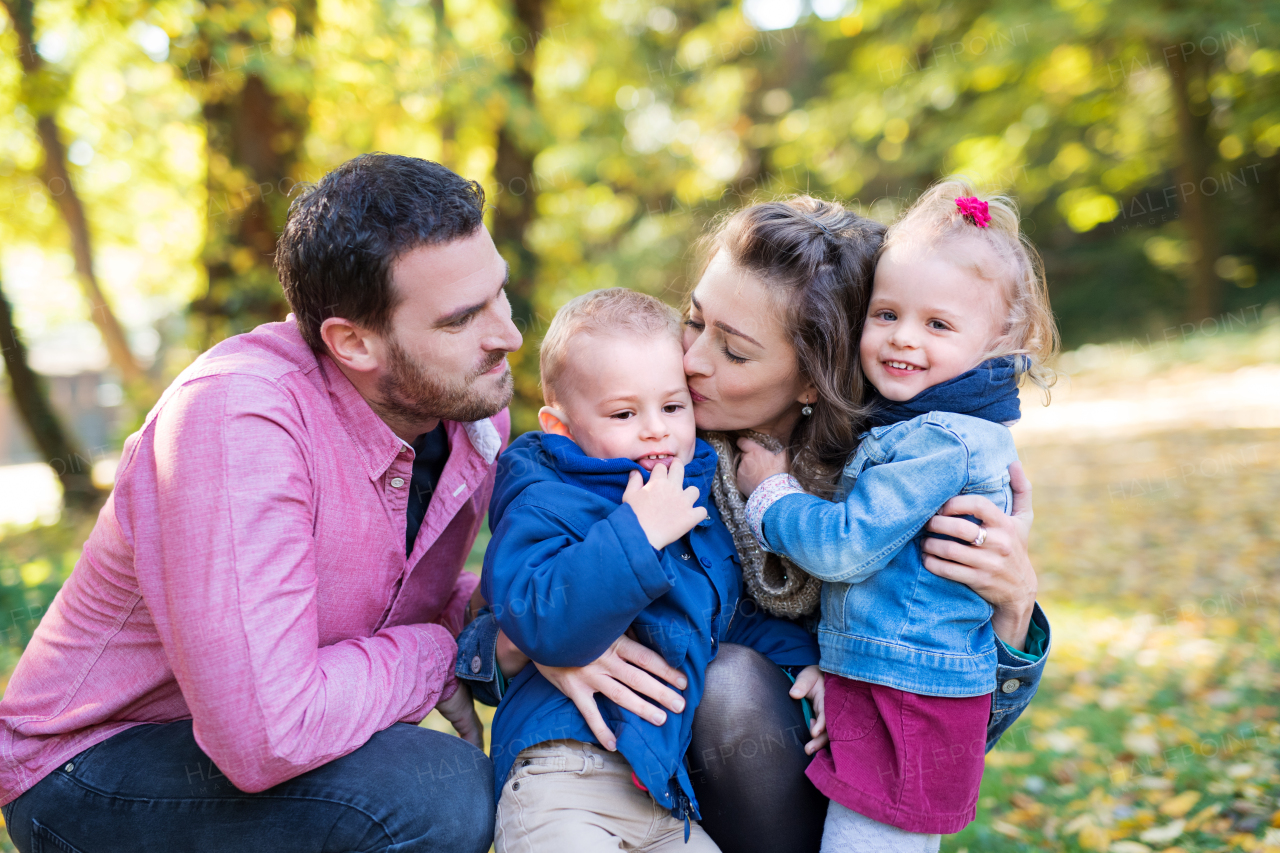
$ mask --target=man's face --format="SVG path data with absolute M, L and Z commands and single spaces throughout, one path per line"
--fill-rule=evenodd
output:
M 393 314 L 390 331 L 383 337 L 384 348 L 376 398 L 369 403 L 381 416 L 414 425 L 440 419 L 468 422 L 490 417 L 508 405 L 513 394 L 513 380 L 505 355 L 519 348 L 523 339 L 511 319 L 511 308 L 505 293 L 508 269 L 483 225 L 473 235 L 444 244 L 418 247 L 396 260 L 391 269 L 392 285 L 401 299 Z

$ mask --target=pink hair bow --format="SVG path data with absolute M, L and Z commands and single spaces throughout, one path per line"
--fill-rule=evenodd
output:
M 988 203 L 975 197 L 956 198 L 956 204 L 961 213 L 973 224 L 979 227 L 988 227 L 991 221 Z

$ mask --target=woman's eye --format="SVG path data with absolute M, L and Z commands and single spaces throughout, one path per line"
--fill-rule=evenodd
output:
M 733 353 L 725 346 L 721 347 L 722 352 L 729 361 L 736 364 L 741 364 L 747 362 L 747 358 L 738 356 Z
M 684 321 L 684 325 L 696 331 L 702 331 L 704 324 L 696 321 L 692 318 L 688 318 Z

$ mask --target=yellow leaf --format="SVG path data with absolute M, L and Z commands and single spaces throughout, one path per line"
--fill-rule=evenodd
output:
M 1109 849 L 1109 853 L 1152 853 L 1152 848 L 1142 843 L 1130 840 L 1123 840 L 1112 843 Z
M 1080 845 L 1087 850 L 1104 851 L 1109 850 L 1111 839 L 1110 833 L 1107 829 L 1094 825 L 1083 827 L 1078 837 Z
M 998 819 L 994 819 L 991 825 L 993 829 L 1001 834 L 1011 838 L 1018 838 L 1022 837 L 1023 833 L 1021 829 L 1006 822 Z
M 1186 820 L 1178 819 L 1165 826 L 1148 829 L 1140 834 L 1140 839 L 1145 842 L 1155 844 L 1172 841 L 1183 833 L 1186 824 Z
M 1211 804 L 1200 811 L 1188 822 L 1187 831 L 1194 831 L 1198 829 L 1207 821 L 1221 811 L 1221 804 Z M 1280 811 L 1276 813 L 1280 816 Z
M 1196 791 L 1186 791 L 1161 804 L 1159 811 L 1166 816 L 1176 818 L 1185 816 L 1190 810 L 1201 798 L 1201 793 Z

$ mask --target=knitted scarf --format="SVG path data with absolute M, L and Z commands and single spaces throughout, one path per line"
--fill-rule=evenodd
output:
M 775 615 L 794 619 L 814 613 L 820 604 L 821 581 L 813 577 L 784 557 L 764 551 L 757 542 L 745 518 L 745 500 L 736 486 L 736 474 L 739 456 L 735 435 L 713 432 L 704 434 L 704 438 L 716 451 L 718 456 L 717 471 L 712 485 L 714 501 L 732 536 L 743 570 L 745 584 L 752 598 L 766 611 Z M 780 452 L 784 447 L 774 438 L 751 430 L 737 434 L 750 438 L 773 452 Z

